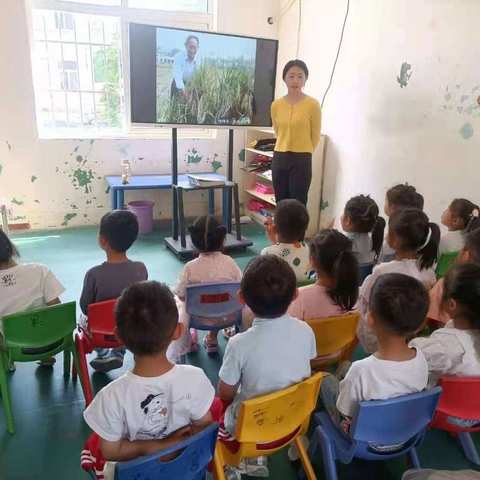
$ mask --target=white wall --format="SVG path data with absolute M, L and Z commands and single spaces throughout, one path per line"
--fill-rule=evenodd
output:
M 39 228 L 95 224 L 110 205 L 110 199 L 106 192 L 104 175 L 120 173 L 120 160 L 127 157 L 133 162 L 133 174 L 152 173 L 170 173 L 170 142 L 166 140 L 134 140 L 130 139 L 108 140 L 39 140 L 36 132 L 34 102 L 28 33 L 23 0 L 1 0 L 0 5 L 0 197 L 12 202 L 13 223 L 29 223 L 32 228 Z M 268 25 L 266 18 L 277 13 L 278 0 L 241 0 L 218 0 L 218 31 L 276 38 L 277 27 Z M 209 163 L 215 158 L 225 164 L 227 156 L 227 130 L 219 130 L 216 140 L 181 140 L 179 147 L 180 171 L 211 170 Z M 128 193 L 126 199 L 150 198 L 156 201 L 155 217 L 168 218 L 170 214 L 170 191 Z M 206 203 L 201 194 L 189 194 L 189 214 L 196 214 L 206 211 Z M 199 164 L 188 164 L 188 149 L 196 148 L 203 157 Z M 235 160 L 243 143 L 243 133 L 239 130 L 236 136 Z M 94 178 L 85 185 L 78 185 L 79 175 L 87 175 L 90 170 Z
M 480 203 L 478 188 L 480 160 L 480 107 L 476 102 L 480 92 L 480 69 L 478 65 L 480 2 L 476 0 L 351 0 L 346 30 L 334 80 L 323 109 L 322 133 L 329 136 L 326 164 L 325 200 L 330 203 L 322 222 L 339 215 L 348 197 L 360 193 L 370 193 L 383 208 L 385 190 L 397 182 L 410 182 L 425 196 L 427 214 L 438 223 L 441 212 L 453 198 L 461 196 Z M 312 73 L 306 90 L 320 100 L 326 88 L 335 56 L 345 11 L 346 0 L 303 0 L 299 57 L 306 61 Z M 280 20 L 279 29 L 280 52 L 279 67 L 295 56 L 298 9 L 298 0 Z M 406 87 L 402 89 L 397 81 L 403 61 L 412 65 L 412 75 Z M 469 123 L 474 133 L 468 140 L 462 136 L 461 129 Z M 290 1 L 282 0 L 283 11 Z

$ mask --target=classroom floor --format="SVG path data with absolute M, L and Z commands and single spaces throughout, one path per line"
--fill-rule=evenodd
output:
M 79 453 L 89 432 L 82 418 L 84 403 L 80 382 L 64 381 L 61 361 L 53 368 L 39 368 L 34 364 L 17 364 L 16 372 L 10 375 L 10 384 L 17 432 L 13 436 L 7 433 L 2 407 L 0 407 L 0 480 L 86 479 L 87 475 L 79 467 Z M 19 234 L 13 237 L 24 262 L 33 261 L 47 264 L 66 287 L 63 301 L 79 299 L 84 273 L 90 267 L 104 260 L 103 252 L 96 246 L 96 228 L 78 228 L 62 230 Z M 141 260 L 147 265 L 151 279 L 160 280 L 170 285 L 174 284 L 182 265 L 163 245 L 163 231 L 156 232 L 139 239 L 130 251 L 130 258 Z M 425 441 L 418 451 L 422 465 L 427 468 L 458 469 L 472 468 L 453 439 L 443 432 L 435 431 L 428 433 Z M 371 464 L 359 461 L 352 466 L 339 466 L 340 479 L 377 479 L 387 480 L 400 479 L 405 467 L 405 460 L 400 460 Z M 241 268 L 267 244 L 262 228 L 254 225 L 247 225 L 243 233 L 254 241 L 254 247 L 234 256 Z M 296 479 L 296 466 L 289 463 L 285 452 L 281 452 L 269 460 L 271 480 Z M 189 362 L 204 369 L 212 382 L 216 384 L 222 355 L 211 358 L 202 351 L 189 356 Z M 92 373 L 93 389 L 97 391 L 110 381 L 123 373 L 125 368 L 108 374 Z M 320 455 L 313 461 L 319 478 L 324 479 Z M 132 356 L 127 354 L 127 366 L 132 365 Z M 474 438 L 480 449 L 480 434 Z

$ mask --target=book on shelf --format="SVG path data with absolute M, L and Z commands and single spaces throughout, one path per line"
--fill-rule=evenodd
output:
M 210 176 L 198 174 L 188 174 L 188 178 L 190 185 L 200 187 L 208 187 L 221 186 L 225 184 L 225 180 L 220 176 L 217 178 Z

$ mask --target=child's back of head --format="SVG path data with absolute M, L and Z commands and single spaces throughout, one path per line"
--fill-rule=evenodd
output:
M 368 196 L 363 195 L 359 195 L 352 198 L 346 203 L 342 220 L 342 226 L 345 231 L 356 233 L 371 233 L 372 249 L 375 253 L 376 257 L 380 254 L 382 247 L 384 236 L 384 231 L 386 223 L 384 219 L 379 216 L 379 209 L 375 201 Z
M 143 281 L 135 284 L 124 290 L 117 303 L 115 313 L 118 333 L 125 345 L 134 355 L 143 356 L 155 355 L 166 351 L 171 341 L 178 323 L 178 311 L 173 294 L 166 285 L 155 281 Z
M 296 277 L 294 272 L 287 262 L 275 255 L 263 255 L 253 259 L 246 268 L 241 282 L 241 293 L 245 302 L 255 315 L 262 318 L 275 318 L 285 314 L 290 304 L 294 298 L 296 290 Z
M 473 263 L 480 264 L 480 229 L 476 229 L 469 232 L 465 236 L 465 245 L 462 251 L 468 253 L 468 261 Z
M 309 215 L 305 206 L 297 200 L 293 199 L 286 199 L 279 202 L 275 210 L 274 222 L 279 241 L 283 243 L 292 243 L 304 241 L 306 231 L 309 223 Z
M 453 200 L 442 216 L 442 223 L 453 230 L 464 230 L 468 232 L 472 231 L 480 227 L 480 207 L 467 199 L 461 198 Z
M 113 210 L 103 216 L 100 223 L 99 234 L 101 241 L 103 240 L 108 246 L 112 250 L 119 253 L 123 253 L 128 250 L 138 237 L 139 227 L 138 221 L 136 215 L 127 210 Z
M 440 237 L 440 228 L 434 223 L 430 223 L 426 214 L 422 210 L 411 208 L 396 211 L 390 216 L 389 225 L 388 239 L 390 246 L 396 250 L 397 254 L 400 252 L 406 252 L 415 253 L 418 259 L 421 269 L 431 268 L 437 260 Z
M 426 318 L 429 304 L 429 297 L 426 289 L 421 282 L 410 276 L 398 273 L 387 273 L 379 277 L 375 282 L 371 291 L 369 302 L 369 310 L 375 321 L 383 330 L 391 335 L 407 338 L 419 330 Z
M 191 236 L 191 240 L 196 249 L 200 252 L 213 252 L 222 250 L 227 231 L 225 226 L 221 225 L 213 216 L 208 215 L 199 217 L 194 221 L 193 225 L 188 228 Z
M 352 244 L 351 240 L 337 230 L 331 229 L 326 229 L 319 232 L 310 243 L 310 250 L 311 260 L 319 277 L 328 276 L 333 287 L 327 288 L 327 292 L 333 301 L 343 309 L 347 311 L 352 310 L 355 305 L 358 298 L 358 290 L 359 265 L 355 256 L 352 251 Z
M 18 251 L 6 233 L 0 228 L 0 265 L 3 264 L 7 265 L 11 262 L 14 257 L 18 257 L 19 255 Z
M 406 184 L 398 184 L 388 190 L 386 194 L 385 213 L 389 216 L 395 211 L 405 208 L 415 208 L 421 210 L 424 208 L 424 199 L 422 195 L 416 191 L 414 186 Z

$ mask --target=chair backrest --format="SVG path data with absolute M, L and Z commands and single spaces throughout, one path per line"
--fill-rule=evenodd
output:
M 360 402 L 358 412 L 353 421 L 351 435 L 353 440 L 381 445 L 391 445 L 406 442 L 424 430 L 430 422 L 437 406 L 441 391 L 441 387 L 436 387 L 430 390 L 386 400 Z
M 445 376 L 440 379 L 439 384 L 442 388 L 442 394 L 437 409 L 448 415 L 464 419 L 473 419 L 480 420 L 480 377 L 465 377 Z
M 235 437 L 239 442 L 252 443 L 273 442 L 279 439 L 286 438 L 290 435 L 299 431 L 304 422 L 308 420 L 316 405 L 321 382 L 324 373 L 319 372 L 299 383 L 285 389 L 242 402 L 237 422 Z
M 116 326 L 116 322 L 114 312 L 115 305 L 117 300 L 114 299 L 104 301 L 91 304 L 88 307 L 88 327 L 91 332 L 106 335 L 114 335 L 114 331 Z
M 225 328 L 236 324 L 240 324 L 241 320 L 242 305 L 239 301 L 237 295 L 240 288 L 240 282 L 225 282 L 223 283 L 212 283 L 196 284 L 187 286 L 185 302 L 187 312 L 190 316 L 190 327 L 198 329 L 217 330 Z
M 356 338 L 356 330 L 359 319 L 359 313 L 355 311 L 344 315 L 307 320 L 308 325 L 313 329 L 315 335 L 317 351 L 317 356 L 328 356 L 340 352 L 351 344 Z
M 308 286 L 313 284 L 316 283 L 316 279 L 314 278 L 309 278 L 309 279 L 298 281 L 297 282 L 297 288 L 300 288 L 304 286 Z
M 9 315 L 2 317 L 4 345 L 11 353 L 11 357 L 19 361 L 27 361 L 31 358 L 49 353 L 53 354 L 61 351 L 69 336 L 71 342 L 73 337 L 73 331 L 76 325 L 76 306 L 75 301 Z
M 459 252 L 446 252 L 441 255 L 439 259 L 437 264 L 436 271 L 437 278 L 440 278 L 444 276 L 455 261 L 457 257 Z
M 371 274 L 374 266 L 374 263 L 368 263 L 364 264 L 360 264 L 359 267 L 359 285 L 362 285 L 363 282 L 367 276 Z
M 148 456 L 143 457 L 127 462 L 120 462 L 115 465 L 115 480 L 151 480 L 149 479 L 168 480 L 178 479 L 187 480 L 204 480 L 207 467 L 213 457 L 215 448 L 218 430 L 218 424 L 213 424 L 208 427 L 197 434 L 178 444 L 172 447 Z M 166 456 L 170 456 L 177 452 L 181 452 L 171 460 L 162 461 Z

